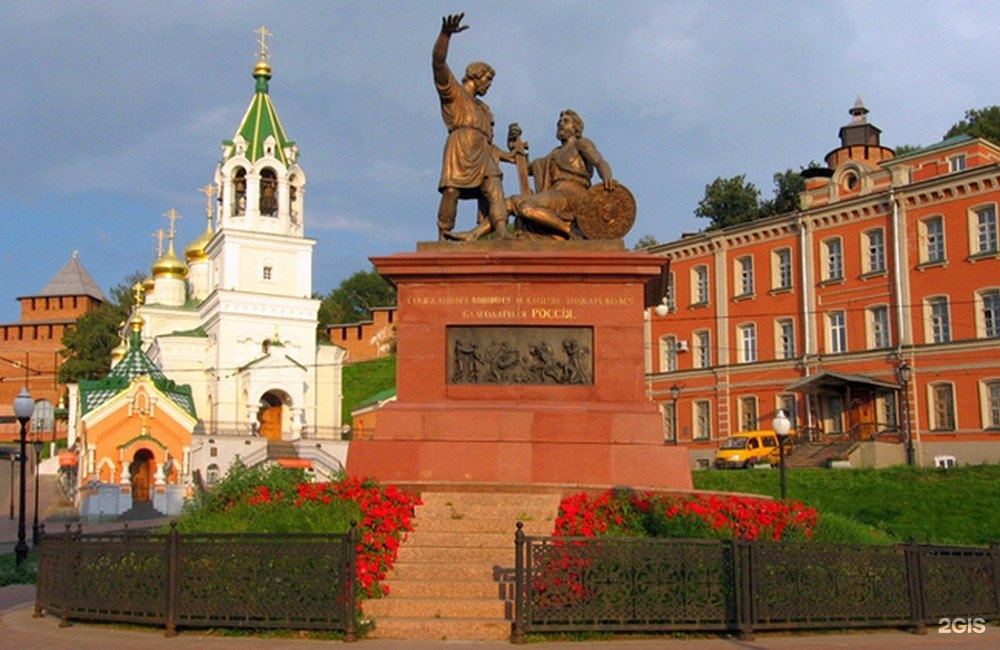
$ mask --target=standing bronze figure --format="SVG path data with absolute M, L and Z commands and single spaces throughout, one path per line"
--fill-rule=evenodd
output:
M 461 83 L 457 81 L 446 61 L 451 36 L 469 27 L 461 24 L 464 14 L 442 17 L 442 28 L 432 50 L 432 66 L 435 85 L 440 99 L 442 117 L 448 132 L 444 150 L 439 190 L 442 196 L 438 216 L 439 240 L 443 240 L 455 227 L 458 199 L 476 198 L 478 202 L 479 218 L 486 232 L 495 231 L 500 238 L 509 236 L 506 226 L 507 219 L 499 160 L 513 162 L 513 155 L 500 149 L 493 144 L 494 118 L 488 105 L 479 98 L 488 92 L 495 74 L 494 68 L 483 62 L 474 62 L 468 65 Z

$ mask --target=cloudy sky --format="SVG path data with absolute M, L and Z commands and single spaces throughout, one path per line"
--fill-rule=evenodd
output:
M 859 94 L 888 146 L 934 144 L 968 109 L 1000 103 L 1000 3 L 993 1 L 644 1 L 418 2 L 352 1 L 76 2 L 43 0 L 0 4 L 0 123 L 5 155 L 0 156 L 0 261 L 5 279 L 0 290 L 0 323 L 19 320 L 17 297 L 37 293 L 75 251 L 105 291 L 135 271 L 148 272 L 154 253 L 153 231 L 168 225 L 162 214 L 173 207 L 185 217 L 178 225 L 179 251 L 203 230 L 204 198 L 197 190 L 212 181 L 221 141 L 232 137 L 253 93 L 254 29 L 265 24 L 271 32 L 271 95 L 308 177 L 305 215 L 307 235 L 316 239 L 313 290 L 326 293 L 354 271 L 370 268 L 368 256 L 413 251 L 417 241 L 436 239 L 437 185 L 444 131 L 431 78 L 430 51 L 443 15 L 464 11 L 469 29 L 453 37 L 450 60 L 457 71 L 471 60 L 488 60 L 498 71 L 489 96 L 501 139 L 509 122 L 519 122 L 536 155 L 555 146 L 554 123 L 560 110 L 569 106 L 584 115 L 588 134 L 638 200 L 638 217 L 627 244 L 648 233 L 663 242 L 707 225 L 692 214 L 712 179 L 744 174 L 770 197 L 774 172 L 818 161 L 838 144 L 837 134 Z M 470 204 L 460 213 L 459 228 L 473 225 Z M 507 190 L 515 191 L 515 175 L 507 173 Z

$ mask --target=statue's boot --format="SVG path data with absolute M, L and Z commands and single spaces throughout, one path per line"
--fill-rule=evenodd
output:
M 493 230 L 492 225 L 484 221 L 471 230 L 462 232 L 448 231 L 443 232 L 443 236 L 449 240 L 460 241 L 474 241 L 479 239 Z

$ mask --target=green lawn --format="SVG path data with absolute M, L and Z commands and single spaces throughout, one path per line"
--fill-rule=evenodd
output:
M 388 356 L 370 361 L 357 363 L 344 366 L 342 383 L 343 387 L 342 418 L 343 423 L 351 423 L 351 412 L 360 404 L 377 394 L 388 389 L 394 389 L 396 384 L 396 356 Z
M 1000 465 L 979 465 L 946 469 L 896 467 L 885 469 L 830 470 L 826 469 L 788 469 L 787 474 L 787 496 L 815 507 L 820 514 L 833 513 L 879 529 L 898 542 L 914 538 L 920 542 L 981 545 L 1000 540 Z M 707 470 L 692 473 L 696 489 L 753 493 L 777 497 L 779 493 L 779 472 L 775 470 Z

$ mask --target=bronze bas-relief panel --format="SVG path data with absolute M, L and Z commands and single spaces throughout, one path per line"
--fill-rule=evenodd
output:
M 588 327 L 480 326 L 449 326 L 447 330 L 447 383 L 452 384 L 514 384 L 593 385 L 593 329 Z

